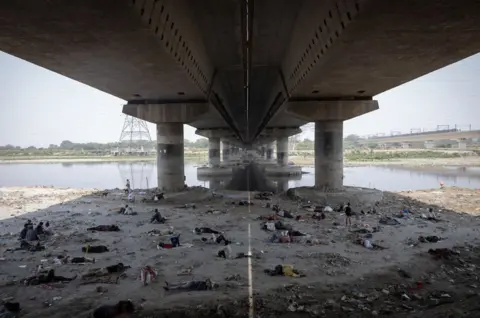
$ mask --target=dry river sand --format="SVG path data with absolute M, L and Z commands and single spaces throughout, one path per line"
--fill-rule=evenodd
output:
M 131 299 L 139 310 L 135 317 L 249 317 L 249 261 L 251 265 L 252 308 L 256 317 L 364 317 L 389 315 L 396 317 L 446 317 L 450 314 L 478 312 L 480 254 L 476 247 L 479 239 L 480 191 L 452 188 L 399 193 L 384 193 L 384 198 L 376 207 L 376 214 L 358 215 L 353 219 L 353 229 L 377 227 L 380 216 L 396 214 L 402 209 L 409 208 L 412 213 L 398 220 L 400 225 L 381 225 L 381 231 L 373 234 L 372 242 L 384 246 L 386 250 L 371 250 L 351 242 L 356 237 L 344 225 L 344 213 L 328 212 L 325 220 L 318 221 L 311 218 L 312 213 L 301 208 L 299 203 L 285 194 L 274 195 L 271 202 L 302 217 L 299 221 L 284 219 L 285 223 L 318 239 L 318 245 L 267 243 L 271 234 L 260 229 L 258 216 L 272 214 L 272 210 L 264 207 L 266 201 L 252 199 L 253 206 L 239 206 L 238 201 L 250 197 L 248 192 L 224 192 L 223 198 L 212 198 L 211 191 L 201 188 L 192 188 L 182 193 L 168 195 L 166 200 L 154 203 L 137 202 L 131 205 L 139 215 L 120 215 L 110 210 L 125 205 L 120 190 L 111 190 L 105 199 L 94 190 L 62 189 L 43 187 L 0 188 L 0 252 L 0 298 L 20 302 L 23 317 L 87 317 L 92 309 L 102 304 L 111 304 L 123 299 Z M 83 284 L 80 277 L 70 283 L 39 286 L 24 286 L 20 280 L 31 275 L 39 264 L 55 269 L 57 275 L 72 276 L 97 267 L 112 265 L 120 262 L 131 267 L 117 284 Z M 4 252 L 8 248 L 19 246 L 18 234 L 27 219 L 51 222 L 55 235 L 45 242 L 46 252 Z M 205 226 L 224 232 L 226 237 L 234 242 L 231 246 L 233 253 L 246 252 L 251 244 L 252 259 L 222 259 L 215 256 L 222 246 L 203 244 L 192 230 L 197 226 Z M 56 255 L 84 256 L 80 249 L 87 243 L 107 245 L 110 252 L 88 255 L 97 259 L 96 264 L 80 265 L 55 265 L 53 260 Z M 221 285 L 217 290 L 174 293 L 163 291 L 164 281 L 198 280 L 208 278 Z M 168 236 L 148 236 L 148 232 L 154 229 L 171 229 L 181 235 L 182 248 L 157 250 L 157 242 L 168 242 Z M 279 264 L 291 264 L 307 276 L 302 278 L 270 277 L 263 271 Z M 458 247 L 461 255 L 452 260 L 434 260 L 427 252 L 429 248 Z M 139 280 L 140 268 L 149 264 L 158 271 L 158 279 L 145 287 Z M 101 224 L 117 224 L 122 232 L 88 232 L 86 228 Z M 169 220 L 165 225 L 150 224 L 149 220 L 155 207 Z M 443 242 L 417 244 L 419 235 L 435 235 L 446 238 Z M 430 222 L 419 217 L 431 206 L 443 222 Z M 184 203 L 196 203 L 196 209 L 175 208 Z M 368 206 L 353 206 L 354 211 L 369 210 Z M 401 277 L 398 273 L 400 268 L 411 278 Z M 422 283 L 418 291 L 411 288 L 418 282 Z M 220 211 L 212 214 L 208 210 Z

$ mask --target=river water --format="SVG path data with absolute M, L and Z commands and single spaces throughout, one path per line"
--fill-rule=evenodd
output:
M 88 188 L 96 188 L 103 189 L 119 187 L 124 188 L 126 178 L 130 180 L 134 188 L 141 188 L 154 187 L 156 183 L 156 165 L 151 162 L 104 162 L 100 163 L 40 163 L 0 164 L 0 186 L 35 186 L 39 185 L 59 187 Z M 360 167 L 345 167 L 344 172 L 344 181 L 345 185 L 375 188 L 390 191 L 414 190 L 435 188 L 439 187 L 440 182 L 444 182 L 446 186 L 456 186 L 470 188 L 480 188 L 480 168 L 439 168 L 434 170 L 430 168 L 421 170 L 417 168 L 413 169 L 402 167 L 364 166 Z M 196 169 L 198 165 L 189 163 L 185 167 L 186 182 L 190 186 L 218 187 L 228 182 L 228 179 L 218 179 L 214 181 L 202 178 L 198 181 Z M 304 167 L 305 174 L 295 180 L 281 179 L 274 180 L 280 188 L 307 186 L 314 186 L 314 168 Z

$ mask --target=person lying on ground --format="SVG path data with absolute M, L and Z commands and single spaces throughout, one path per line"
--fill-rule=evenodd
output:
M 361 238 L 356 238 L 354 242 L 355 244 L 364 246 L 365 247 L 371 249 L 378 250 L 382 250 L 386 249 L 386 247 L 373 243 L 370 242 L 370 240 L 368 240 Z
M 281 218 L 278 215 L 274 214 L 275 215 L 260 216 L 256 219 L 259 220 L 271 221 L 278 220 Z
M 231 241 L 227 240 L 224 236 L 225 235 L 219 234 L 221 235 L 217 236 L 214 234 L 212 234 L 212 237 L 208 238 L 202 237 L 201 240 L 203 243 L 210 244 L 221 244 L 223 241 L 224 245 L 228 245 L 231 244 Z
M 194 231 L 197 234 L 221 234 L 221 232 L 214 230 L 210 228 L 205 227 L 201 227 L 199 228 L 195 228 Z
M 95 258 L 79 257 L 72 257 L 68 256 L 62 257 L 64 256 L 60 256 L 56 257 L 61 261 L 62 264 L 80 264 L 91 263 L 95 263 Z
M 207 280 L 199 281 L 191 281 L 183 282 L 171 283 L 165 282 L 165 286 L 163 288 L 167 291 L 200 291 L 211 290 L 218 287 L 218 284 L 213 283 L 210 279 L 205 279 Z
M 181 246 L 180 245 L 180 239 L 179 241 L 180 234 L 178 234 L 178 235 L 170 237 L 170 242 L 172 243 L 162 243 L 162 242 L 157 245 L 157 249 L 163 248 L 165 249 L 169 249 L 177 247 Z
M 276 213 L 278 216 L 286 218 L 294 218 L 292 214 L 288 211 L 284 210 L 278 210 Z
M 148 232 L 148 235 L 153 236 L 161 236 L 174 234 L 174 231 L 170 229 L 153 229 Z
M 447 260 L 453 257 L 453 256 L 457 256 L 461 254 L 457 251 L 452 250 L 447 248 L 438 248 L 436 249 L 430 249 L 429 248 L 428 253 L 434 257 L 434 259 L 447 259 Z
M 99 225 L 94 227 L 88 228 L 86 229 L 89 231 L 97 231 L 108 232 L 113 231 L 117 232 L 121 230 L 120 229 L 117 225 Z
M 162 217 L 162 216 L 158 210 L 159 209 L 155 209 L 154 214 L 151 219 L 150 222 L 151 223 L 160 224 L 164 224 L 166 220 L 166 218 Z
M 300 277 L 304 277 L 306 276 L 298 271 L 299 270 L 294 269 L 292 265 L 277 265 L 273 270 L 269 269 L 265 269 L 264 272 L 269 275 L 272 276 L 281 276 Z
M 109 251 L 107 247 L 102 245 L 94 246 L 87 245 L 83 247 L 82 248 L 82 252 L 85 253 L 102 253 L 107 252 Z
M 135 310 L 133 303 L 129 300 L 125 301 L 120 301 L 114 305 L 103 305 L 96 309 L 93 313 L 93 318 L 127 318 L 131 317 Z
M 99 268 L 89 269 L 88 272 L 82 275 L 82 279 L 86 279 L 94 277 L 101 277 L 116 273 L 118 274 L 122 274 L 126 269 L 130 268 L 130 266 L 126 266 L 122 263 L 118 263 L 118 264 L 113 265 L 102 268 Z
M 22 240 L 20 243 L 20 247 L 11 249 L 7 249 L 6 251 L 10 251 L 10 252 L 22 250 L 33 252 L 41 251 L 45 250 L 45 247 L 41 245 L 40 246 L 40 242 L 38 242 L 35 244 L 31 244 L 25 240 Z
M 30 285 L 38 285 L 51 283 L 58 282 L 68 282 L 72 281 L 77 278 L 75 276 L 71 278 L 60 276 L 56 276 L 54 270 L 50 268 L 47 275 L 43 274 L 33 276 L 26 279 L 25 280 L 25 285 L 29 286 Z

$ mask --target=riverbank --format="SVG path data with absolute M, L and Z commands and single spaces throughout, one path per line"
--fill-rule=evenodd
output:
M 344 160 L 344 167 L 372 166 L 395 166 L 418 167 L 439 167 L 443 166 L 462 167 L 480 167 L 480 156 L 469 156 L 471 157 L 448 158 L 415 159 L 403 159 L 381 160 L 359 161 Z M 288 159 L 297 165 L 314 167 L 314 158 L 291 157 Z
M 31 157 L 0 157 L 0 164 L 23 163 L 88 163 L 111 162 L 156 162 L 157 159 L 156 156 L 132 156 L 128 157 L 118 156 L 109 156 L 101 157 L 97 156 L 75 157 L 67 156 L 63 157 L 59 156 L 49 156 L 39 157 L 33 156 Z M 186 162 L 208 162 L 208 157 L 206 153 L 202 155 L 185 155 L 184 160 Z
M 399 159 L 385 160 L 356 161 L 344 160 L 344 167 L 372 166 L 389 166 L 422 167 L 439 167 L 443 166 L 462 167 L 480 167 L 480 156 L 465 156 L 467 157 L 451 158 Z M 11 158 L 0 157 L 0 164 L 56 163 L 81 163 L 136 162 L 156 162 L 156 157 L 115 157 L 77 157 L 73 158 L 69 157 L 32 157 L 27 159 L 19 157 Z M 288 159 L 297 165 L 310 167 L 314 167 L 314 157 L 309 157 L 292 156 Z M 183 160 L 187 163 L 207 163 L 209 159 L 205 156 L 186 156 Z
M 480 253 L 477 248 L 480 208 L 480 193 L 476 190 L 452 188 L 393 193 L 385 192 L 382 200 L 375 205 L 376 213 L 362 215 L 359 210 L 368 211 L 372 206 L 352 206 L 358 214 L 354 217 L 352 231 L 344 227 L 344 213 L 327 212 L 325 220 L 313 220 L 311 213 L 283 194 L 273 196 L 271 202 L 299 216 L 300 220 L 282 219 L 283 223 L 292 225 L 295 230 L 312 235 L 312 244 L 294 243 L 266 243 L 271 233 L 261 230 L 259 216 L 272 214 L 271 209 L 263 207 L 266 201 L 253 199 L 254 206 L 238 205 L 239 200 L 251 197 L 248 192 L 223 191 L 223 197 L 213 197 L 209 190 L 197 187 L 181 193 L 167 195 L 167 200 L 151 203 L 137 202 L 131 205 L 138 214 L 130 216 L 116 214 L 113 210 L 125 204 L 121 190 L 110 190 L 106 197 L 92 189 L 60 189 L 45 187 L 0 188 L 1 250 L 0 292 L 4 298 L 20 302 L 24 317 L 84 317 L 91 309 L 103 304 L 112 304 L 121 299 L 131 299 L 141 311 L 135 317 L 229 317 L 236 313 L 241 317 L 248 317 L 250 289 L 252 293 L 254 314 L 264 317 L 290 317 L 294 314 L 332 317 L 358 314 L 366 317 L 379 315 L 437 317 L 440 304 L 443 315 L 453 309 L 466 311 L 475 305 L 465 301 L 470 293 L 476 297 L 479 284 L 473 265 L 480 266 Z M 20 280 L 30 275 L 38 265 L 54 268 L 57 275 L 72 276 L 119 262 L 131 267 L 117 284 L 99 283 L 86 284 L 80 277 L 68 284 L 24 286 Z M 55 235 L 45 242 L 46 251 L 35 253 L 20 251 L 12 253 L 4 250 L 18 245 L 17 236 L 27 218 L 35 222 L 50 220 Z M 223 245 L 206 244 L 192 230 L 200 225 L 222 231 L 231 241 L 232 254 L 252 252 L 252 258 L 226 259 L 215 257 Z M 96 258 L 96 264 L 78 265 L 56 265 L 53 258 L 57 255 L 84 256 L 80 249 L 88 242 L 92 245 L 107 245 L 110 252 L 88 255 Z M 199 280 L 209 278 L 220 285 L 215 291 L 168 292 L 163 289 L 164 281 Z M 157 242 L 168 242 L 168 236 L 149 236 L 151 230 L 181 233 L 182 248 L 156 250 Z M 272 269 L 279 264 L 292 264 L 307 277 L 273 277 L 264 273 L 264 269 Z M 460 245 L 460 256 L 452 256 L 454 260 L 436 260 L 426 252 L 431 248 L 452 248 Z M 364 228 L 367 233 L 377 226 L 379 231 L 371 233 L 370 241 L 387 249 L 371 250 L 354 243 L 356 237 L 365 235 L 353 232 Z M 138 279 L 140 270 L 146 264 L 158 270 L 158 278 L 150 285 L 144 287 Z M 101 224 L 117 224 L 122 232 L 89 232 L 86 228 Z M 397 219 L 398 225 L 379 224 L 381 217 L 396 215 L 407 207 L 411 212 Z M 148 223 L 155 207 L 169 220 L 165 225 Z M 418 243 L 420 236 L 436 235 L 447 239 L 437 243 Z M 430 206 L 442 222 L 433 222 L 422 218 Z M 196 209 L 178 207 L 187 203 L 195 203 Z

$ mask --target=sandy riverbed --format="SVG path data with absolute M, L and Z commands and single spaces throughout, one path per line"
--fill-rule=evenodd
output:
M 386 308 L 398 316 L 413 316 L 421 309 L 434 313 L 437 307 L 425 308 L 420 306 L 421 301 L 431 299 L 423 293 L 440 289 L 450 295 L 456 308 L 467 291 L 478 298 L 476 276 L 465 279 L 465 273 L 471 273 L 473 267 L 464 264 L 480 265 L 479 253 L 473 246 L 462 250 L 463 264 L 454 266 L 430 259 L 426 252 L 429 248 L 477 245 L 479 237 L 480 193 L 475 190 L 452 188 L 397 193 L 384 193 L 384 199 L 376 206 L 376 215 L 360 215 L 353 221 L 355 228 L 377 226 L 379 218 L 409 208 L 413 213 L 399 220 L 400 224 L 395 226 L 381 225 L 381 231 L 373 234 L 372 242 L 385 246 L 385 250 L 370 250 L 352 243 L 353 235 L 344 226 L 344 214 L 330 212 L 324 221 L 311 220 L 311 214 L 283 194 L 274 196 L 272 201 L 302 217 L 300 221 L 284 220 L 296 229 L 318 238 L 320 244 L 312 246 L 301 244 L 275 244 L 265 242 L 271 234 L 261 230 L 257 216 L 273 213 L 262 206 L 265 201 L 253 200 L 254 206 L 231 205 L 250 195 L 246 192 L 225 192 L 225 197 L 212 199 L 210 190 L 199 188 L 175 195 L 157 204 L 135 203 L 133 208 L 140 214 L 133 216 L 119 215 L 109 210 L 125 203 L 111 191 L 107 198 L 95 195 L 95 189 L 22 188 L 0 188 L 1 249 L 18 246 L 17 236 L 27 218 L 35 222 L 50 220 L 56 235 L 46 242 L 46 252 L 3 252 L 0 270 L 0 297 L 20 301 L 24 317 L 84 317 L 99 304 L 114 303 L 121 299 L 131 299 L 140 309 L 137 317 L 230 317 L 237 311 L 240 317 L 248 315 L 249 278 L 249 259 L 220 259 L 215 256 L 222 246 L 202 244 L 192 231 L 195 226 L 206 226 L 222 231 L 232 242 L 232 253 L 248 252 L 249 242 L 254 256 L 251 260 L 253 301 L 254 311 L 262 317 L 341 316 L 370 316 L 383 313 Z M 100 284 L 82 285 L 81 279 L 47 288 L 23 286 L 19 280 L 30 275 L 39 264 L 55 268 L 57 275 L 72 276 L 91 268 L 111 265 L 120 262 L 132 266 L 118 284 Z M 110 252 L 94 255 L 98 263 L 91 265 L 55 265 L 52 260 L 55 255 L 83 256 L 80 249 L 86 243 L 108 245 Z M 210 278 L 221 285 L 217 291 L 168 293 L 163 290 L 163 282 Z M 181 242 L 187 246 L 175 249 L 157 250 L 157 242 L 167 242 L 168 238 L 146 235 L 151 229 L 171 229 L 181 234 Z M 303 278 L 271 277 L 262 272 L 279 264 L 292 264 L 307 275 Z M 428 284 L 418 293 L 422 299 L 412 300 L 412 292 L 408 292 L 410 301 L 397 294 L 398 285 L 410 285 L 419 280 L 426 282 L 428 277 Z M 158 270 L 159 278 L 149 286 L 143 286 L 139 280 L 140 267 L 150 265 Z M 117 224 L 123 231 L 114 233 L 87 232 L 85 228 L 99 224 Z M 153 208 L 158 208 L 168 220 L 167 225 L 155 225 L 148 223 Z M 448 238 L 443 242 L 412 245 L 420 235 L 435 235 Z M 433 207 L 443 222 L 436 223 L 418 218 L 429 207 Z M 197 209 L 179 209 L 176 205 L 196 202 Z M 400 267 L 413 277 L 399 279 L 397 271 Z M 218 214 L 206 214 L 209 209 L 225 212 Z M 96 292 L 97 286 L 104 286 L 108 291 Z M 370 207 L 353 206 L 356 212 Z M 236 274 L 236 280 L 228 280 Z

